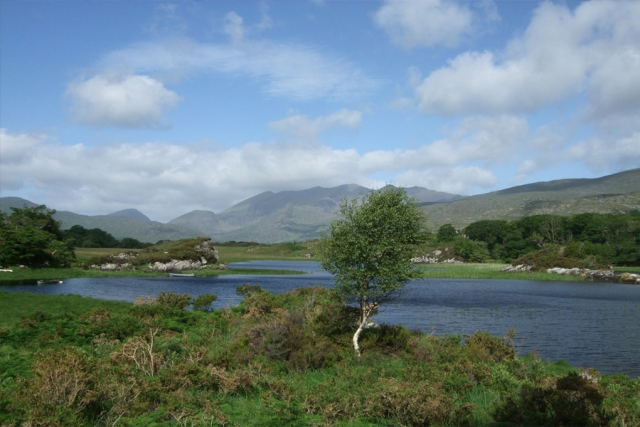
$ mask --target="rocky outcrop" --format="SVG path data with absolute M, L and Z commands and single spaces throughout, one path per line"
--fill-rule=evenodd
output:
M 615 283 L 640 284 L 640 274 L 624 273 L 617 275 L 613 269 L 603 270 L 595 270 L 575 268 L 568 268 L 554 267 L 546 270 L 547 273 L 552 274 L 580 276 L 584 280 Z M 509 265 L 500 271 L 511 272 L 528 272 L 533 271 L 533 267 L 529 265 L 516 265 L 518 266 Z
M 94 264 L 89 268 L 93 269 L 107 271 L 116 271 L 128 269 L 140 269 L 161 272 L 168 272 L 177 273 L 183 270 L 197 270 L 205 268 L 212 268 L 219 260 L 219 255 L 210 239 L 204 239 L 194 246 L 188 246 L 186 251 L 188 255 L 185 256 L 185 247 L 179 248 L 174 253 L 170 252 L 165 252 L 159 256 L 155 255 L 160 252 L 142 253 L 122 253 L 104 258 L 100 264 Z M 177 258 L 191 258 L 189 259 L 175 259 Z
M 430 253 L 423 256 L 415 257 L 411 259 L 412 263 L 424 264 L 437 263 L 441 263 L 462 264 L 463 260 L 459 257 L 455 256 L 453 253 L 449 253 L 448 248 L 445 248 L 445 250 L 435 250 Z
M 640 274 L 626 273 L 622 273 L 620 276 L 619 282 L 621 283 L 640 284 Z
M 137 254 L 130 252 L 132 253 L 122 253 L 115 255 L 109 256 L 108 260 L 109 261 L 101 264 L 94 264 L 89 267 L 94 270 L 111 271 L 119 271 L 124 269 L 133 268 L 129 261 L 134 260 L 137 256 Z
M 198 270 L 203 268 L 207 263 L 203 257 L 201 260 L 173 260 L 164 263 L 158 262 L 148 264 L 148 269 L 152 271 L 167 272 L 180 272 L 183 270 Z
M 209 263 L 217 263 L 219 259 L 219 255 L 217 250 L 216 250 L 212 241 L 210 240 L 204 240 L 199 244 L 194 247 L 195 251 L 201 256 L 201 258 L 205 260 L 204 264 Z
M 528 265 L 521 264 L 519 265 L 515 265 L 517 266 L 510 265 L 501 270 L 501 271 L 510 272 L 529 272 L 532 270 L 532 266 Z

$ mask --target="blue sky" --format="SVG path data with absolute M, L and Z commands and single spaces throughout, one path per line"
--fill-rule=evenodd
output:
M 483 193 L 531 182 L 565 178 L 592 178 L 640 166 L 640 5 L 640 1 L 572 1 L 552 2 L 475 0 L 293 1 L 263 1 L 2 1 L 0 5 L 0 196 L 20 196 L 56 209 L 95 215 L 132 207 L 163 223 L 196 208 L 218 212 L 263 191 L 299 190 L 317 186 L 328 187 L 352 183 L 374 188 L 389 183 L 467 195 Z

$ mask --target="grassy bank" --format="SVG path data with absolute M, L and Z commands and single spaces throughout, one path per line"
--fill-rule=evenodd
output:
M 24 316 L 18 321 L 19 311 L 0 332 L 0 425 L 95 426 L 323 426 L 478 426 L 565 425 L 631 426 L 640 424 L 640 382 L 621 375 L 590 374 L 595 380 L 579 375 L 567 363 L 544 363 L 534 356 L 518 359 L 507 340 L 479 332 L 471 336 L 434 336 L 409 331 L 398 325 L 367 329 L 360 338 L 364 356 L 355 358 L 351 344 L 353 312 L 325 288 L 309 288 L 276 295 L 253 288 L 238 307 L 210 312 L 185 311 L 167 304 L 102 306 L 89 298 L 37 296 L 2 293 L 0 299 L 7 306 L 20 307 Z
M 495 279 L 518 280 L 560 281 L 583 281 L 579 276 L 551 274 L 544 272 L 506 272 L 500 271 L 507 266 L 507 264 L 491 263 L 467 263 L 463 264 L 424 264 L 420 265 L 423 278 L 475 279 Z
M 310 241 L 301 243 L 285 243 L 270 245 L 266 245 L 254 243 L 225 243 L 216 245 L 216 248 L 219 252 L 221 261 L 225 263 L 242 262 L 257 260 L 312 260 L 316 252 L 317 241 Z
M 26 292 L 8 292 L 0 290 L 0 329 L 16 326 L 22 318 L 32 315 L 37 312 L 46 313 L 53 316 L 59 316 L 63 314 L 72 312 L 80 314 L 87 314 L 97 309 L 107 309 L 119 314 L 126 313 L 131 307 L 130 303 L 96 299 L 77 295 L 42 295 Z

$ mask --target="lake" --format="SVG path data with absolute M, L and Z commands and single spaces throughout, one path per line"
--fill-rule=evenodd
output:
M 535 350 L 541 358 L 551 361 L 563 359 L 575 366 L 596 368 L 603 373 L 625 373 L 634 378 L 640 376 L 640 286 L 617 284 L 580 282 L 553 282 L 509 280 L 429 279 L 412 281 L 404 289 L 395 302 L 384 305 L 374 319 L 378 323 L 401 324 L 410 329 L 417 329 L 438 335 L 445 334 L 472 334 L 479 329 L 502 337 L 510 326 L 517 330 L 516 348 L 521 355 Z M 308 274 L 291 276 L 262 276 L 234 275 L 205 278 L 87 278 L 66 279 L 63 284 L 34 286 L 2 286 L 3 290 L 33 292 L 43 294 L 65 294 L 70 293 L 97 298 L 132 302 L 137 296 L 156 295 L 163 291 L 192 294 L 213 293 L 219 296 L 213 307 L 220 308 L 233 306 L 241 300 L 234 290 L 247 282 L 275 293 L 283 292 L 300 287 L 320 285 L 330 287 L 333 281 L 332 276 L 321 270 L 316 262 L 276 261 L 253 261 L 246 263 L 236 263 L 231 267 L 301 270 Z

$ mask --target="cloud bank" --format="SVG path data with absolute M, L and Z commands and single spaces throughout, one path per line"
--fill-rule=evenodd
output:
M 511 41 L 502 52 L 465 52 L 450 60 L 448 65 L 429 74 L 415 92 L 423 113 L 447 115 L 519 113 L 536 111 L 573 96 L 586 94 L 589 105 L 586 111 L 595 120 L 605 119 L 623 112 L 635 114 L 640 113 L 640 47 L 637 42 L 640 37 L 640 3 L 635 1 L 594 1 L 582 3 L 572 12 L 564 5 L 544 2 L 537 8 L 531 22 L 523 35 Z

